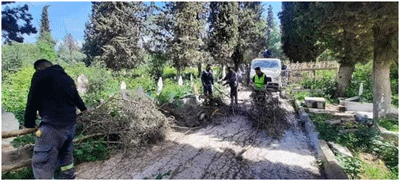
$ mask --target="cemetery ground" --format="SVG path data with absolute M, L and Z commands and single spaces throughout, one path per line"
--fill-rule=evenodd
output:
M 214 115 L 206 114 L 204 120 L 195 116 L 191 119 L 199 119 L 201 125 L 177 123 L 182 126 L 177 126 L 166 133 L 165 140 L 153 146 L 137 150 L 127 150 L 116 154 L 108 160 L 83 163 L 77 166 L 77 176 L 81 179 L 141 179 L 145 178 L 196 179 L 318 179 L 325 178 L 324 173 L 319 168 L 316 152 L 309 143 L 309 139 L 300 125 L 293 108 L 287 100 L 278 98 L 281 104 L 277 105 L 288 112 L 282 122 L 287 121 L 288 127 L 280 134 L 276 134 L 255 128 L 249 120 L 243 113 L 250 108 L 250 90 L 239 91 L 239 105 L 235 107 L 220 107 L 214 110 Z M 195 101 L 189 101 L 185 102 L 194 108 Z M 229 98 L 221 101 L 229 104 Z M 194 113 L 200 117 L 201 113 Z M 279 96 L 274 94 L 275 98 Z
M 110 78 L 110 73 L 93 68 L 84 68 L 79 66 L 75 69 L 67 69 L 76 79 L 83 69 L 91 83 L 83 99 L 93 109 L 79 116 L 74 156 L 77 164 L 76 169 L 78 179 L 142 179 L 146 178 L 199 179 L 298 179 L 316 179 L 333 178 L 328 165 L 332 165 L 321 156 L 319 140 L 326 140 L 328 151 L 332 152 L 330 159 L 335 159 L 334 164 L 340 165 L 340 171 L 346 173 L 345 177 L 350 178 L 375 179 L 398 178 L 398 146 L 393 144 L 399 141 L 385 141 L 380 138 L 383 131 L 372 131 L 371 120 L 357 121 L 354 112 L 347 115 L 332 116 L 339 108 L 327 103 L 325 110 L 319 111 L 311 108 L 301 109 L 295 103 L 293 96 L 282 98 L 277 94 L 272 94 L 269 110 L 261 117 L 251 108 L 250 91 L 244 88 L 239 91 L 239 104 L 236 108 L 229 106 L 229 87 L 224 90 L 221 85 L 216 84 L 214 92 L 218 97 L 213 104 L 205 104 L 199 94 L 201 87 L 198 80 L 184 82 L 181 87 L 167 78 L 164 82 L 164 87 L 157 95 L 148 93 L 157 89 L 153 80 L 138 73 L 133 80 L 123 79 L 132 75 L 115 76 L 115 80 Z M 19 104 L 7 104 L 9 99 L 17 99 L 23 104 L 26 99 L 19 95 L 10 97 L 13 89 L 29 88 L 29 80 L 25 81 L 26 72 L 13 78 L 19 84 L 6 85 L 4 105 L 10 105 L 18 108 Z M 31 171 L 24 169 L 18 172 L 2 173 L 2 178 L 32 178 Z M 34 136 L 21 136 L 14 140 L 14 146 L 32 146 Z M 310 131 L 308 123 L 303 120 L 302 113 L 307 113 L 311 119 L 309 123 L 315 124 L 315 129 Z M 271 119 L 271 115 L 281 117 L 265 125 L 257 124 L 257 120 Z M 390 128 L 399 123 L 382 120 Z M 121 81 L 126 81 L 126 89 L 121 95 Z M 349 151 L 342 152 L 344 145 Z M 352 156 L 342 156 L 350 152 Z M 281 111 L 285 114 L 273 114 Z M 342 134 L 343 130 L 350 133 Z M 342 145 L 338 150 L 337 144 Z M 184 91 L 191 88 L 191 92 Z M 16 113 L 17 118 L 22 117 Z

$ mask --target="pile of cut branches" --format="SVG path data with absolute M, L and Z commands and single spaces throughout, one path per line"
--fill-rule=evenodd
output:
M 102 136 L 107 143 L 116 144 L 125 148 L 155 143 L 163 139 L 167 130 L 169 129 L 170 118 L 168 118 L 158 110 L 158 108 L 154 102 L 145 96 L 129 95 L 127 94 L 123 95 L 119 94 L 113 96 L 95 108 L 91 109 L 82 113 L 78 118 L 77 130 L 82 135 L 86 135 L 86 137 L 101 138 Z
M 221 114 L 221 110 L 227 105 L 223 102 L 221 98 L 216 97 L 212 99 L 205 101 L 201 104 L 192 103 L 182 104 L 171 103 L 165 104 L 161 106 L 161 110 L 167 115 L 175 117 L 175 124 L 179 126 L 188 127 L 197 127 L 203 125 L 207 125 L 204 123 L 209 123 L 212 119 Z
M 247 113 L 247 115 L 253 126 L 257 128 L 265 131 L 271 136 L 281 136 L 284 132 L 291 125 L 288 121 L 287 115 L 287 111 L 281 107 L 281 103 L 278 97 L 275 97 L 268 93 L 266 97 L 265 105 L 259 105 L 253 104 L 251 108 Z

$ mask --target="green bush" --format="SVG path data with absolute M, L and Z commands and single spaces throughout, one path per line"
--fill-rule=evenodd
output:
M 160 94 L 157 96 L 156 97 L 160 104 L 167 103 L 172 95 L 176 99 L 182 98 L 182 96 L 192 92 L 191 87 L 187 84 L 180 86 L 175 82 L 174 82 L 170 79 L 165 79 L 165 80 L 163 83 L 163 88 Z
M 399 123 L 397 119 L 385 118 L 380 118 L 382 119 L 378 119 L 377 121 L 379 125 L 390 131 L 393 131 L 398 132 Z
M 304 101 L 305 97 L 309 96 L 311 94 L 307 91 L 298 91 L 300 92 L 296 92 L 294 95 L 296 99 L 300 101 Z
M 335 155 L 341 167 L 344 168 L 345 173 L 351 177 L 351 179 L 356 179 L 360 177 L 358 176 L 361 172 L 361 166 L 362 162 L 359 158 L 353 157 L 348 157 L 341 154 L 337 152 L 335 152 Z
M 98 141 L 88 140 L 84 142 L 76 144 L 74 144 L 74 149 L 73 153 L 76 165 L 77 163 L 84 162 L 100 160 L 104 160 L 108 159 L 110 153 L 107 148 L 104 142 L 104 141 L 103 137 Z
M 17 171 L 11 172 L 2 173 L 2 179 L 14 179 L 18 180 L 23 179 L 34 179 L 34 177 L 33 173 L 32 168 L 22 168 L 22 169 Z
M 319 91 L 311 91 L 308 96 L 318 97 L 322 97 L 326 98 L 329 102 L 337 102 L 334 98 L 335 91 L 337 90 L 337 84 L 336 77 L 337 75 L 336 70 L 317 70 L 315 74 L 315 77 L 308 72 L 303 72 L 303 76 L 306 78 L 301 82 L 301 85 L 305 88 L 315 90 L 321 90 Z
M 315 123 L 316 127 L 320 134 L 320 138 L 324 139 L 324 140 L 336 142 L 342 145 L 346 146 L 352 150 L 356 150 L 374 154 L 379 156 L 385 163 L 385 164 L 398 179 L 398 147 L 388 142 L 383 142 L 377 131 L 368 127 L 360 125 L 355 133 L 351 133 L 341 134 L 338 129 L 338 127 L 330 125 L 324 122 L 327 119 L 329 119 L 329 115 L 323 114 L 311 114 L 310 117 L 313 121 Z
M 116 92 L 120 89 L 118 82 L 114 79 L 110 72 L 102 64 L 98 63 L 93 63 L 90 67 L 86 67 L 84 63 L 78 63 L 67 67 L 65 67 L 65 71 L 76 81 L 79 75 L 83 74 L 87 76 L 89 82 L 89 86 L 88 91 L 85 95 L 82 95 L 82 99 L 88 106 L 92 106 L 97 105 L 100 101 L 104 101 L 106 99 L 112 94 Z
M 21 146 L 28 144 L 34 144 L 35 142 L 35 140 L 36 136 L 32 134 L 30 134 L 21 136 L 15 138 L 11 143 L 12 144 L 14 148 L 19 148 Z
M 175 79 L 175 78 L 177 74 L 177 70 L 173 67 L 169 66 L 167 66 L 163 68 L 163 76 L 162 74 L 163 79 Z
M 33 76 L 34 72 L 33 66 L 23 66 L 20 71 L 15 73 L 11 73 L 7 76 L 8 78 L 2 82 L 2 107 L 5 111 L 12 112 L 20 122 L 23 120 L 26 104 L 32 76 Z
M 366 64 L 356 64 L 355 69 L 351 82 L 349 86 L 346 90 L 346 97 L 349 97 L 358 96 L 360 84 L 363 83 L 363 93 L 361 96 L 361 100 L 363 101 L 372 103 L 373 101 L 373 89 L 372 74 L 372 70 L 373 62 L 371 61 Z M 399 92 L 398 87 L 398 66 L 397 68 L 394 64 L 391 66 L 390 73 L 390 77 L 392 96 L 392 105 L 398 107 L 398 96 Z

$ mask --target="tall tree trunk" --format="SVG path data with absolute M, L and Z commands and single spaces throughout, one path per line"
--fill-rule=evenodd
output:
M 398 47 L 392 47 L 390 42 L 392 37 L 392 29 L 383 29 L 377 24 L 373 26 L 374 46 L 374 55 L 372 79 L 373 79 L 373 118 L 380 118 L 386 116 L 390 109 L 391 101 L 391 96 L 390 73 L 390 65 L 392 61 L 393 55 L 393 49 Z
M 344 97 L 345 95 L 346 88 L 347 88 L 350 82 L 352 77 L 352 73 L 353 73 L 355 68 L 355 64 L 354 63 L 350 63 L 346 64 L 347 63 L 342 63 L 339 68 L 338 77 L 337 82 L 338 80 L 338 85 L 335 96 L 338 97 Z

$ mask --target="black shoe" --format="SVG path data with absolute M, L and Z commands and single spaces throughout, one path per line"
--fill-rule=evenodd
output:
M 71 179 L 69 180 L 74 179 L 76 178 L 75 172 L 75 169 L 71 169 L 61 172 L 60 173 L 58 180 L 59 179 Z

